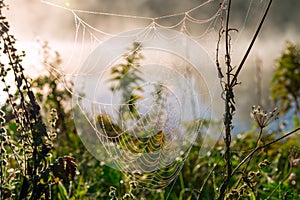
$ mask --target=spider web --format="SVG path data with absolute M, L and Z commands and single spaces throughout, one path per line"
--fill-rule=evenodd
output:
M 73 51 L 66 66 L 73 66 L 72 69 L 67 68 L 59 69 L 65 78 L 74 79 L 73 97 L 74 117 L 78 133 L 88 150 L 98 159 L 102 161 L 107 165 L 126 173 L 133 175 L 139 187 L 155 189 L 167 187 L 177 177 L 192 147 L 199 137 L 204 144 L 209 131 L 202 133 L 202 125 L 219 114 L 217 108 L 220 103 L 220 88 L 216 70 L 212 59 L 224 16 L 227 10 L 227 1 L 206 0 L 185 10 L 181 10 L 176 13 L 164 14 L 159 16 L 135 15 L 102 11 L 91 11 L 83 8 L 70 1 L 65 2 L 52 0 L 42 0 L 41 2 L 64 10 L 73 16 L 75 30 L 73 46 Z M 242 39 L 249 34 L 247 27 L 255 25 L 267 1 L 249 0 L 244 2 L 245 12 L 239 12 L 235 17 L 244 20 L 234 20 L 232 25 L 240 31 L 232 36 L 232 45 L 236 52 L 244 50 L 246 46 L 240 44 Z M 114 28 L 107 30 L 109 24 L 115 24 Z M 233 10 L 242 8 L 233 6 Z M 219 137 L 213 136 L 215 142 Z M 201 155 L 207 151 L 203 148 Z M 220 51 L 220 58 L 224 55 Z M 214 144 L 207 144 L 209 148 Z

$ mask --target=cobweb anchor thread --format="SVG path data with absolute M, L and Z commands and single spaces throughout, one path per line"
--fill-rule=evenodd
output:
M 214 64 L 207 53 L 198 43 L 192 40 L 206 37 L 211 30 L 217 30 L 218 21 L 222 15 L 222 10 L 226 10 L 227 1 L 223 1 L 221 5 L 217 1 L 209 0 L 186 11 L 178 13 L 156 17 L 137 16 L 72 9 L 72 5 L 66 6 L 56 4 L 51 1 L 42 0 L 41 2 L 68 11 L 74 16 L 75 26 L 74 46 L 79 46 L 80 52 L 87 54 L 80 59 L 87 58 L 76 74 L 73 91 L 73 100 L 74 118 L 79 134 L 88 150 L 98 159 L 109 156 L 112 160 L 106 160 L 107 165 L 126 172 L 138 171 L 142 173 L 139 180 L 141 187 L 158 188 L 167 186 L 178 174 L 188 154 L 199 127 L 196 122 L 202 117 L 209 119 L 214 111 L 215 101 L 213 97 L 217 92 L 218 80 L 214 81 L 206 79 L 217 74 Z M 83 14 L 116 18 L 124 18 L 132 20 L 145 20 L 144 28 L 136 29 L 119 34 L 113 34 L 90 25 L 81 15 Z M 142 88 L 144 92 L 135 90 L 144 82 L 162 84 L 171 92 L 159 102 L 165 106 L 157 113 L 153 113 L 153 104 L 147 105 L 147 101 L 155 89 L 154 85 L 148 88 Z M 118 81 L 122 82 L 121 87 L 126 85 L 132 89 L 126 92 L 131 95 L 122 98 L 122 92 L 112 92 L 107 81 L 113 67 L 118 65 L 122 68 L 128 68 L 127 72 L 118 77 Z M 135 41 L 141 44 L 141 52 L 147 54 L 145 59 L 141 59 L 139 63 L 130 63 L 130 55 L 124 58 Z M 197 18 L 195 13 L 208 4 L 216 5 L 216 11 L 206 19 Z M 200 35 L 193 35 L 188 27 L 192 24 L 197 25 L 207 25 Z M 164 121 L 161 127 L 167 124 L 168 128 L 154 129 L 155 121 Z M 174 21 L 177 17 L 181 17 L 178 22 L 168 26 L 163 25 L 164 20 Z M 134 87 L 129 83 L 136 83 L 134 78 L 139 78 L 138 74 L 143 78 Z M 172 123 L 174 117 L 181 122 Z M 131 161 L 134 165 L 128 165 L 126 159 Z M 177 153 L 182 157 L 169 156 Z M 245 22 L 250 12 L 249 6 Z M 189 130 L 190 134 L 180 134 Z M 179 150 L 174 143 L 183 148 Z M 138 69 L 141 73 L 135 72 L 134 69 Z M 180 102 L 174 105 L 175 99 Z M 136 129 L 128 128 L 133 125 Z M 90 42 L 85 41 L 88 36 Z M 129 68 L 130 64 L 136 68 Z M 168 112 L 176 114 L 167 115 Z M 172 136 L 175 132 L 177 137 Z M 73 55 L 72 59 L 78 57 Z M 177 114 L 182 115 L 176 118 Z M 161 120 L 160 115 L 165 119 Z M 138 144 L 142 149 L 137 148 Z M 179 32 L 174 30 L 179 28 Z M 148 133 L 143 135 L 143 131 Z M 164 173 L 169 175 L 164 177 Z

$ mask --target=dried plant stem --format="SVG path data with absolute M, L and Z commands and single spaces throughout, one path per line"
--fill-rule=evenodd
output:
M 246 61 L 251 50 L 254 44 L 261 29 L 266 17 L 272 3 L 272 0 L 269 0 L 268 6 L 267 7 L 262 18 L 256 31 L 252 39 L 242 60 L 237 69 L 231 82 L 231 86 L 232 86 L 236 85 L 237 81 L 237 78 L 241 70 L 244 65 L 245 61 Z
M 289 132 L 278 138 L 264 145 L 260 146 L 259 146 L 254 149 L 239 163 L 234 169 L 231 174 L 231 178 L 243 164 L 257 152 L 257 151 L 267 147 L 285 138 L 299 131 L 300 131 L 300 127 L 297 128 L 293 130 L 294 131 Z
M 255 149 L 257 148 L 261 138 L 263 130 L 263 127 L 260 127 L 260 130 L 258 138 L 256 141 L 254 148 Z M 250 156 L 250 158 L 249 158 L 247 163 L 246 164 L 245 169 L 244 167 L 243 171 L 242 175 L 244 176 L 247 169 L 253 157 L 254 156 Z M 240 177 L 236 184 L 235 188 L 237 188 L 239 186 L 240 182 L 242 179 L 242 177 Z
M 224 155 L 226 163 L 226 176 L 223 183 L 220 187 L 219 194 L 217 199 L 223 199 L 227 188 L 231 178 L 236 171 L 236 170 L 232 171 L 231 156 L 231 148 L 230 150 L 231 141 L 232 119 L 235 111 L 234 92 L 233 90 L 235 85 L 237 85 L 237 78 L 248 56 L 261 29 L 266 17 L 271 5 L 272 0 L 270 0 L 262 18 L 260 21 L 258 28 L 257 28 L 248 48 L 242 60 L 234 74 L 232 74 L 231 58 L 230 53 L 230 36 L 229 32 L 234 29 L 229 28 L 231 3 L 231 0 L 229 0 L 228 5 L 226 17 L 225 30 L 225 62 L 227 69 L 226 73 L 225 88 L 224 92 L 225 94 L 225 114 L 224 118 L 225 134 L 224 140 L 225 144 L 225 155 Z M 257 151 L 259 147 L 256 147 L 253 151 Z M 248 157 L 247 160 L 251 157 L 254 153 Z
M 231 152 L 230 148 L 231 142 L 232 118 L 232 113 L 231 109 L 233 97 L 232 94 L 232 86 L 230 89 L 230 83 L 231 77 L 230 79 L 232 69 L 231 65 L 230 48 L 230 43 L 229 45 L 230 40 L 229 31 L 230 31 L 229 26 L 230 11 L 231 5 L 231 0 L 228 1 L 228 6 L 226 18 L 225 31 L 225 43 L 226 49 L 225 60 L 227 68 L 226 77 L 225 95 L 225 114 L 224 118 L 225 134 L 224 140 L 225 144 L 225 155 L 224 155 L 226 162 L 226 176 L 224 181 L 220 188 L 218 199 L 223 199 L 227 186 L 229 183 L 231 177 L 230 176 L 232 171 L 231 156 Z

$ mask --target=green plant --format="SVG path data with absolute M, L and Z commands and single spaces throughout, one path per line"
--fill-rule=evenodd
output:
M 111 87 L 111 91 L 120 91 L 121 93 L 123 103 L 128 104 L 128 106 L 121 106 L 119 112 L 123 120 L 127 120 L 132 117 L 135 118 L 139 118 L 138 112 L 135 105 L 137 100 L 141 98 L 138 94 L 132 92 L 137 91 L 143 92 L 139 85 L 142 80 L 140 75 L 141 73 L 139 69 L 140 65 L 139 61 L 144 58 L 143 57 L 140 52 L 141 48 L 142 48 L 140 43 L 134 43 L 132 48 L 132 52 L 129 53 L 123 56 L 125 63 L 114 66 L 111 70 L 111 74 L 112 78 L 107 81 L 114 83 Z
M 270 88 L 271 92 L 271 97 L 275 104 L 279 104 L 282 116 L 288 112 L 292 110 L 295 117 L 295 127 L 300 125 L 299 119 L 300 115 L 300 91 L 299 87 L 300 83 L 300 47 L 289 42 L 287 42 L 285 49 L 280 57 L 277 61 L 276 66 L 275 73 L 272 79 Z
M 272 3 L 272 0 L 269 1 L 263 16 L 246 52 L 237 68 L 232 68 L 231 57 L 231 47 L 230 38 L 231 40 L 230 31 L 237 31 L 237 30 L 229 26 L 230 20 L 231 1 L 229 0 L 227 5 L 226 20 L 224 25 L 221 18 L 221 28 L 219 34 L 219 40 L 217 44 L 216 61 L 216 65 L 218 70 L 218 74 L 223 90 L 223 98 L 225 102 L 224 127 L 225 131 L 224 136 L 225 150 L 224 152 L 225 166 L 224 178 L 220 186 L 217 199 L 222 199 L 226 198 L 230 199 L 234 198 L 238 199 L 243 197 L 245 191 L 253 197 L 251 198 L 260 197 L 258 188 L 256 188 L 257 182 L 253 182 L 253 178 L 255 178 L 261 171 L 249 171 L 249 166 L 256 154 L 257 154 L 262 150 L 267 148 L 277 142 L 295 133 L 300 130 L 299 127 L 292 131 L 276 139 L 269 141 L 264 144 L 261 144 L 263 131 L 265 128 L 272 120 L 275 115 L 275 111 L 269 112 L 264 111 L 259 107 L 253 107 L 252 115 L 256 122 L 256 123 L 260 130 L 257 139 L 256 139 L 252 148 L 246 155 L 240 155 L 234 158 L 235 155 L 231 149 L 232 143 L 232 128 L 233 130 L 232 121 L 233 117 L 236 112 L 235 101 L 235 95 L 234 88 L 239 84 L 238 81 L 239 74 L 243 67 L 258 35 Z M 222 70 L 222 68 L 219 62 L 219 47 L 221 38 L 224 32 L 225 38 L 225 66 L 226 72 L 224 77 Z M 218 168 L 213 167 L 211 172 L 205 180 L 203 184 L 207 184 L 208 177 Z M 197 198 L 199 199 L 203 191 L 204 185 L 202 185 Z M 240 168 L 245 165 L 244 169 L 240 172 Z M 237 180 L 236 176 L 240 174 L 241 176 Z M 223 163 L 218 161 L 221 165 Z M 241 190 L 243 194 L 240 194 Z
M 15 39 L 13 35 L 9 34 L 9 24 L 2 12 L 5 7 L 4 2 L 0 1 L 0 13 L 1 35 L 0 42 L 2 54 L 0 77 L 4 87 L 3 91 L 7 93 L 7 105 L 3 107 L 7 115 L 5 116 L 2 112 L 1 133 L 1 198 L 12 199 L 50 199 L 52 194 L 52 187 L 58 186 L 59 191 L 61 198 L 66 198 L 62 182 L 66 183 L 74 178 L 77 166 L 71 157 L 61 157 L 51 163 L 51 152 L 53 149 L 53 143 L 56 136 L 56 132 L 55 128 L 57 120 L 57 113 L 55 109 L 49 110 L 48 122 L 49 126 L 47 127 L 42 116 L 40 107 L 36 100 L 30 81 L 24 74 L 24 68 L 22 64 L 22 60 L 25 56 L 25 52 L 19 53 L 15 46 Z M 10 73 L 14 76 L 16 93 L 13 93 L 12 88 L 6 80 Z

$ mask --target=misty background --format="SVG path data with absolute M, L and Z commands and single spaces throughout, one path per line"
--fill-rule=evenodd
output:
M 300 25 L 299 21 L 300 17 L 300 0 L 274 0 L 262 30 L 247 61 L 239 79 L 241 85 L 236 87 L 236 96 L 238 114 L 235 117 L 239 126 L 239 130 L 245 130 L 252 124 L 249 115 L 252 106 L 261 102 L 266 107 L 272 107 L 269 98 L 269 85 L 275 65 L 275 61 L 280 55 L 284 48 L 286 41 L 290 41 L 294 43 L 299 43 L 300 39 Z M 38 48 L 36 44 L 37 38 L 41 40 L 48 41 L 51 47 L 61 53 L 64 61 L 69 59 L 74 44 L 75 30 L 74 16 L 70 11 L 57 7 L 51 6 L 38 0 L 8 0 L 9 9 L 6 14 L 11 25 L 11 31 L 17 39 L 21 47 L 28 53 L 25 62 L 31 67 L 36 64 L 36 60 Z M 184 12 L 193 8 L 207 1 L 195 0 L 89 0 L 84 1 L 80 0 L 51 0 L 47 1 L 60 6 L 74 9 L 133 16 L 154 17 Z M 239 29 L 239 33 L 232 33 L 233 39 L 232 53 L 233 65 L 238 65 L 254 32 L 258 22 L 268 1 L 264 0 L 242 0 L 238 1 L 232 1 L 231 27 Z M 152 21 L 145 19 L 120 17 L 114 16 L 99 15 L 88 13 L 78 13 L 88 24 L 110 34 L 116 34 L 128 30 L 147 26 Z M 209 28 L 213 29 L 198 41 L 204 42 L 212 58 L 216 45 L 216 40 L 218 32 L 218 23 L 212 26 L 208 23 L 204 23 L 197 26 L 190 25 L 192 34 L 198 35 Z M 198 19 L 207 19 L 218 11 L 220 5 L 220 1 L 213 1 L 191 13 L 192 16 Z M 174 25 L 182 16 L 169 18 L 158 21 L 162 25 L 167 26 Z M 96 36 L 102 41 L 110 36 L 101 34 Z M 257 90 L 260 86 L 262 90 L 262 98 L 258 99 Z M 261 84 L 259 85 L 257 80 L 258 74 L 261 76 Z M 217 81 L 215 77 L 211 77 L 211 81 Z M 260 66 L 261 73 L 256 72 Z

